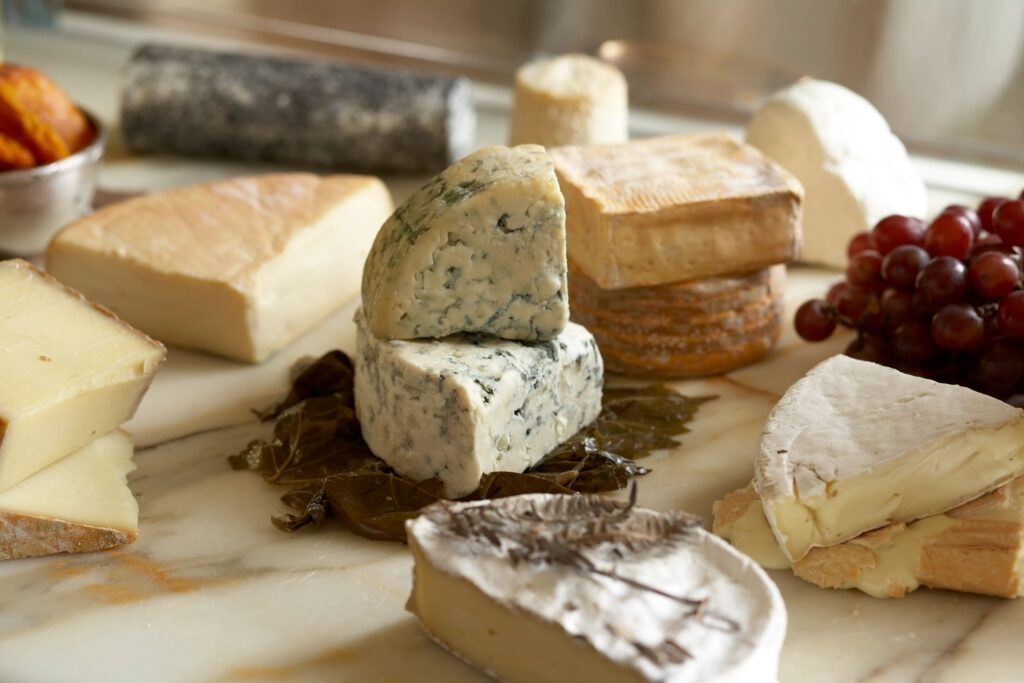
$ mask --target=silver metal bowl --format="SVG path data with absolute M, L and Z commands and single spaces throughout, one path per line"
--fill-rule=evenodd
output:
M 0 255 L 31 256 L 44 251 L 50 239 L 60 228 L 90 211 L 97 181 L 98 163 L 102 156 L 106 139 L 105 130 L 97 118 L 85 109 L 80 108 L 97 133 L 94 141 L 81 150 L 61 160 L 33 168 L 21 170 L 0 171 Z

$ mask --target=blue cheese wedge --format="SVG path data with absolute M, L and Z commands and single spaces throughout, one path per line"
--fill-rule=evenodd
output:
M 754 485 L 783 552 L 790 561 L 801 560 L 812 548 L 833 546 L 873 529 L 939 514 L 978 497 L 1024 473 L 1024 412 L 992 397 L 964 388 L 915 377 L 875 364 L 838 355 L 819 364 L 786 392 L 766 421 L 755 466 Z
M 659 513 L 595 496 L 526 495 L 478 502 L 434 505 L 406 526 L 415 563 L 413 589 L 407 605 L 435 641 L 495 678 L 508 683 L 560 683 L 564 681 L 700 683 L 776 682 L 780 651 L 786 630 L 786 613 L 778 589 L 756 564 L 701 528 L 697 518 L 683 513 Z
M 463 335 L 437 340 L 379 340 L 371 334 L 365 319 L 357 314 L 357 352 L 355 360 L 355 397 L 357 414 L 369 448 L 403 476 L 419 481 L 437 477 L 443 482 L 446 496 L 455 498 L 476 490 L 482 475 L 495 471 L 523 471 L 596 418 L 601 408 L 604 365 L 593 337 L 584 327 L 572 323 L 554 340 L 528 345 L 485 336 Z
M 510 148 L 498 146 L 483 149 L 455 163 L 411 196 L 385 223 L 378 234 L 363 271 L 362 300 L 367 323 L 374 336 L 384 339 L 438 338 L 461 332 L 478 332 L 516 341 L 551 341 L 564 330 L 569 317 L 564 202 L 552 164 L 541 146 L 524 145 Z

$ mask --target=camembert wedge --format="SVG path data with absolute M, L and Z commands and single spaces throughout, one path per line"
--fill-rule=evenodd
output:
M 561 683 L 566 681 L 706 683 L 768 682 L 777 680 L 778 659 L 786 627 L 786 613 L 778 590 L 758 566 L 700 527 L 698 518 L 682 513 L 659 513 L 595 496 L 530 495 L 468 503 L 434 505 L 406 525 L 415 563 L 413 590 L 407 606 L 437 642 L 504 683 Z
M 38 471 L 113 430 L 131 418 L 165 356 L 164 347 L 53 278 L 21 260 L 0 261 L 0 491 L 7 490 Z
M 137 533 L 138 506 L 126 482 L 126 475 L 134 470 L 132 439 L 124 432 L 114 431 L 93 441 L 79 450 L 0 494 L 0 559 L 14 559 L 61 553 L 91 552 L 134 542 Z
M 894 523 L 906 523 L 951 509 L 992 490 L 1024 472 L 1024 412 L 999 400 L 962 387 L 916 377 L 876 364 L 838 355 L 819 364 L 787 391 L 766 421 L 755 466 L 754 484 L 784 554 L 792 561 L 801 560 L 812 548 L 836 545 L 871 530 Z

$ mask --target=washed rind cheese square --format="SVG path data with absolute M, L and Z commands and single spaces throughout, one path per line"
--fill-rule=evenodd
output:
M 583 327 L 570 323 L 557 339 L 528 345 L 480 335 L 460 335 L 437 340 L 381 340 L 372 335 L 362 314 L 357 314 L 357 353 L 355 359 L 355 403 L 363 435 L 371 450 L 403 476 L 416 481 L 438 477 L 443 483 L 446 496 L 455 499 L 476 489 L 483 474 L 495 471 L 524 471 L 597 417 L 601 407 L 603 364 L 593 337 Z
M 802 188 L 793 176 L 755 149 L 723 133 L 657 137 L 620 144 L 560 147 L 550 151 L 566 203 L 568 256 L 600 287 L 608 289 L 655 285 L 749 272 L 794 260 L 799 253 Z
M 53 239 L 46 254 L 49 271 L 149 334 L 170 345 L 204 351 L 247 362 L 260 362 L 292 342 L 358 293 L 362 262 L 379 227 L 393 209 L 390 194 L 381 180 L 368 176 L 343 175 L 322 177 L 313 174 L 295 173 L 229 179 L 170 190 L 109 205 L 67 227 Z
M 126 481 L 127 474 L 134 470 L 132 439 L 125 432 L 114 431 L 91 442 L 74 453 L 40 471 L 0 494 L 0 560 L 25 558 L 62 553 L 92 552 L 130 543 L 137 539 L 138 507 Z
M 411 196 L 388 220 L 378 234 L 363 271 L 362 302 L 369 329 L 379 339 L 439 338 L 462 332 L 482 333 L 516 341 L 547 341 L 555 338 L 564 330 L 569 317 L 567 289 L 564 203 L 550 158 L 538 145 L 484 148 L 455 163 Z
M 0 261 L 0 459 L 0 492 L 5 490 L 114 429 L 132 417 L 166 354 L 163 346 L 128 325 L 106 310 L 90 303 L 83 296 L 22 260 Z
M 992 397 L 959 386 L 939 383 L 845 356 L 837 356 L 820 363 L 786 392 L 766 421 L 755 465 L 754 484 L 782 550 L 791 561 L 801 560 L 812 548 L 836 545 L 871 530 L 895 523 L 906 523 L 949 510 L 982 495 L 1024 473 L 1024 412 Z

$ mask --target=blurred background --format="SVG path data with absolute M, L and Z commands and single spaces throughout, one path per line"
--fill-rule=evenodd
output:
M 510 85 L 515 67 L 534 56 L 571 51 L 592 53 L 618 65 L 628 77 L 632 104 L 655 111 L 741 123 L 759 98 L 805 74 L 839 82 L 864 95 L 878 107 L 909 146 L 917 152 L 1015 166 L 1024 165 L 1024 3 L 1020 0 L 634 0 L 373 0 L 93 0 L 3 0 L 9 32 L 18 24 L 57 22 L 62 11 L 109 16 L 210 35 L 238 38 L 351 60 L 386 63 L 468 75 L 480 81 Z

